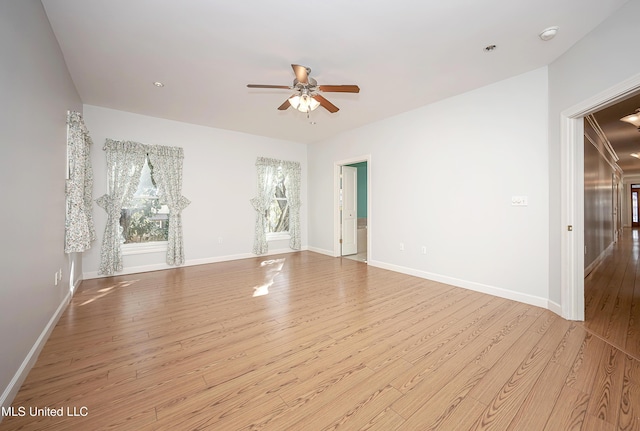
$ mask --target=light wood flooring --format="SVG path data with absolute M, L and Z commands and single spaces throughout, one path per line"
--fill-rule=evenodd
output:
M 368 266 L 359 262 L 305 252 L 84 281 L 45 346 L 13 403 L 16 413 L 25 408 L 25 417 L 4 417 L 0 430 L 278 430 L 456 430 L 586 430 L 640 430 L 639 292 L 637 287 L 639 242 L 629 233 L 597 270 L 586 279 L 587 322 L 568 322 L 547 310 Z M 30 408 L 63 409 L 63 416 L 30 416 Z

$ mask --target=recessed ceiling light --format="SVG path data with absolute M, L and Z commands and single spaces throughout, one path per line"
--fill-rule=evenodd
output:
M 157 87 L 164 87 L 164 84 L 162 82 L 156 81 L 152 83 L 154 84 L 153 85 Z
M 539 35 L 540 39 L 544 41 L 547 41 L 552 39 L 556 36 L 558 29 L 557 25 L 552 27 L 549 27 L 543 30 Z
M 492 44 L 485 47 L 484 46 L 484 51 L 486 52 L 490 52 L 494 51 L 497 47 L 497 45 L 493 44 Z

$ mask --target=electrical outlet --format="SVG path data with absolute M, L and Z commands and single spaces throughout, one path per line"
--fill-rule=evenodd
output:
M 401 242 L 399 247 L 400 251 L 404 251 L 404 243 Z
M 218 243 L 221 244 L 223 243 L 223 238 L 220 236 L 218 239 Z
M 427 248 L 426 246 L 422 246 L 421 250 L 422 254 L 426 255 L 427 253 Z
M 528 197 L 526 196 L 512 196 L 511 205 L 514 206 L 528 206 Z

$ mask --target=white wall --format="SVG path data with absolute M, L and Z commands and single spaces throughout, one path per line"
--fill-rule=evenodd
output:
M 614 14 L 577 43 L 568 51 L 549 66 L 549 181 L 550 205 L 549 222 L 550 226 L 549 273 L 550 299 L 555 302 L 561 302 L 561 239 L 566 229 L 561 220 L 561 112 L 586 101 L 606 91 L 612 87 L 640 73 L 640 58 L 627 42 L 640 40 L 640 26 L 637 21 L 640 16 L 640 0 L 630 0 Z M 582 221 L 576 219 L 576 229 L 583 229 Z
M 371 155 L 368 173 L 371 179 L 371 210 L 369 224 L 371 243 L 370 264 L 376 265 L 544 306 L 548 295 L 548 239 L 547 68 L 534 71 L 345 133 L 335 138 L 309 146 L 309 194 L 314 197 L 309 206 L 309 247 L 329 252 L 333 251 L 333 162 L 365 155 Z M 528 207 L 511 206 L 511 197 L 528 195 Z M 420 247 L 427 246 L 427 255 L 421 254 Z M 398 250 L 401 242 L 405 244 L 405 252 Z
M 192 202 L 183 212 L 183 223 L 186 265 L 211 262 L 252 256 L 255 213 L 249 201 L 256 194 L 256 158 L 260 156 L 301 162 L 302 171 L 302 190 L 301 227 L 303 248 L 307 246 L 307 145 L 278 140 L 129 113 L 95 106 L 84 105 L 85 121 L 96 147 L 92 151 L 92 161 L 94 172 L 94 199 L 106 193 L 106 157 L 102 148 L 106 139 L 129 140 L 150 144 L 184 147 L 183 195 Z M 96 247 L 84 254 L 83 266 L 85 278 L 98 276 L 100 248 L 106 221 L 106 212 L 94 204 L 94 217 L 98 238 Z M 124 256 L 124 273 L 166 268 L 164 252 Z M 270 250 L 289 250 L 287 241 L 276 241 L 269 244 Z
M 64 253 L 65 181 L 66 157 L 66 110 L 81 111 L 82 106 L 40 1 L 34 0 L 0 1 L 0 56 L 2 63 L 0 70 L 0 172 L 0 200 L 5 205 L 0 214 L 3 248 L 0 264 L 2 282 L 0 289 L 0 405 L 8 406 L 36 358 L 41 346 L 67 301 L 70 289 L 69 272 L 72 259 Z M 63 280 L 54 285 L 54 272 L 63 269 Z M 76 269 L 81 262 L 76 258 Z

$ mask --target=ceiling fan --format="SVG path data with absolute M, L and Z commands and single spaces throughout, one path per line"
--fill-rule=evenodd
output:
M 295 74 L 295 78 L 292 86 L 248 84 L 247 87 L 252 88 L 286 89 L 296 92 L 282 104 L 278 108 L 278 110 L 285 110 L 291 107 L 308 114 L 320 106 L 322 106 L 330 112 L 335 113 L 340 109 L 318 93 L 323 92 L 332 92 L 359 93 L 360 89 L 357 85 L 318 85 L 316 80 L 310 77 L 311 68 L 292 63 L 292 67 Z

